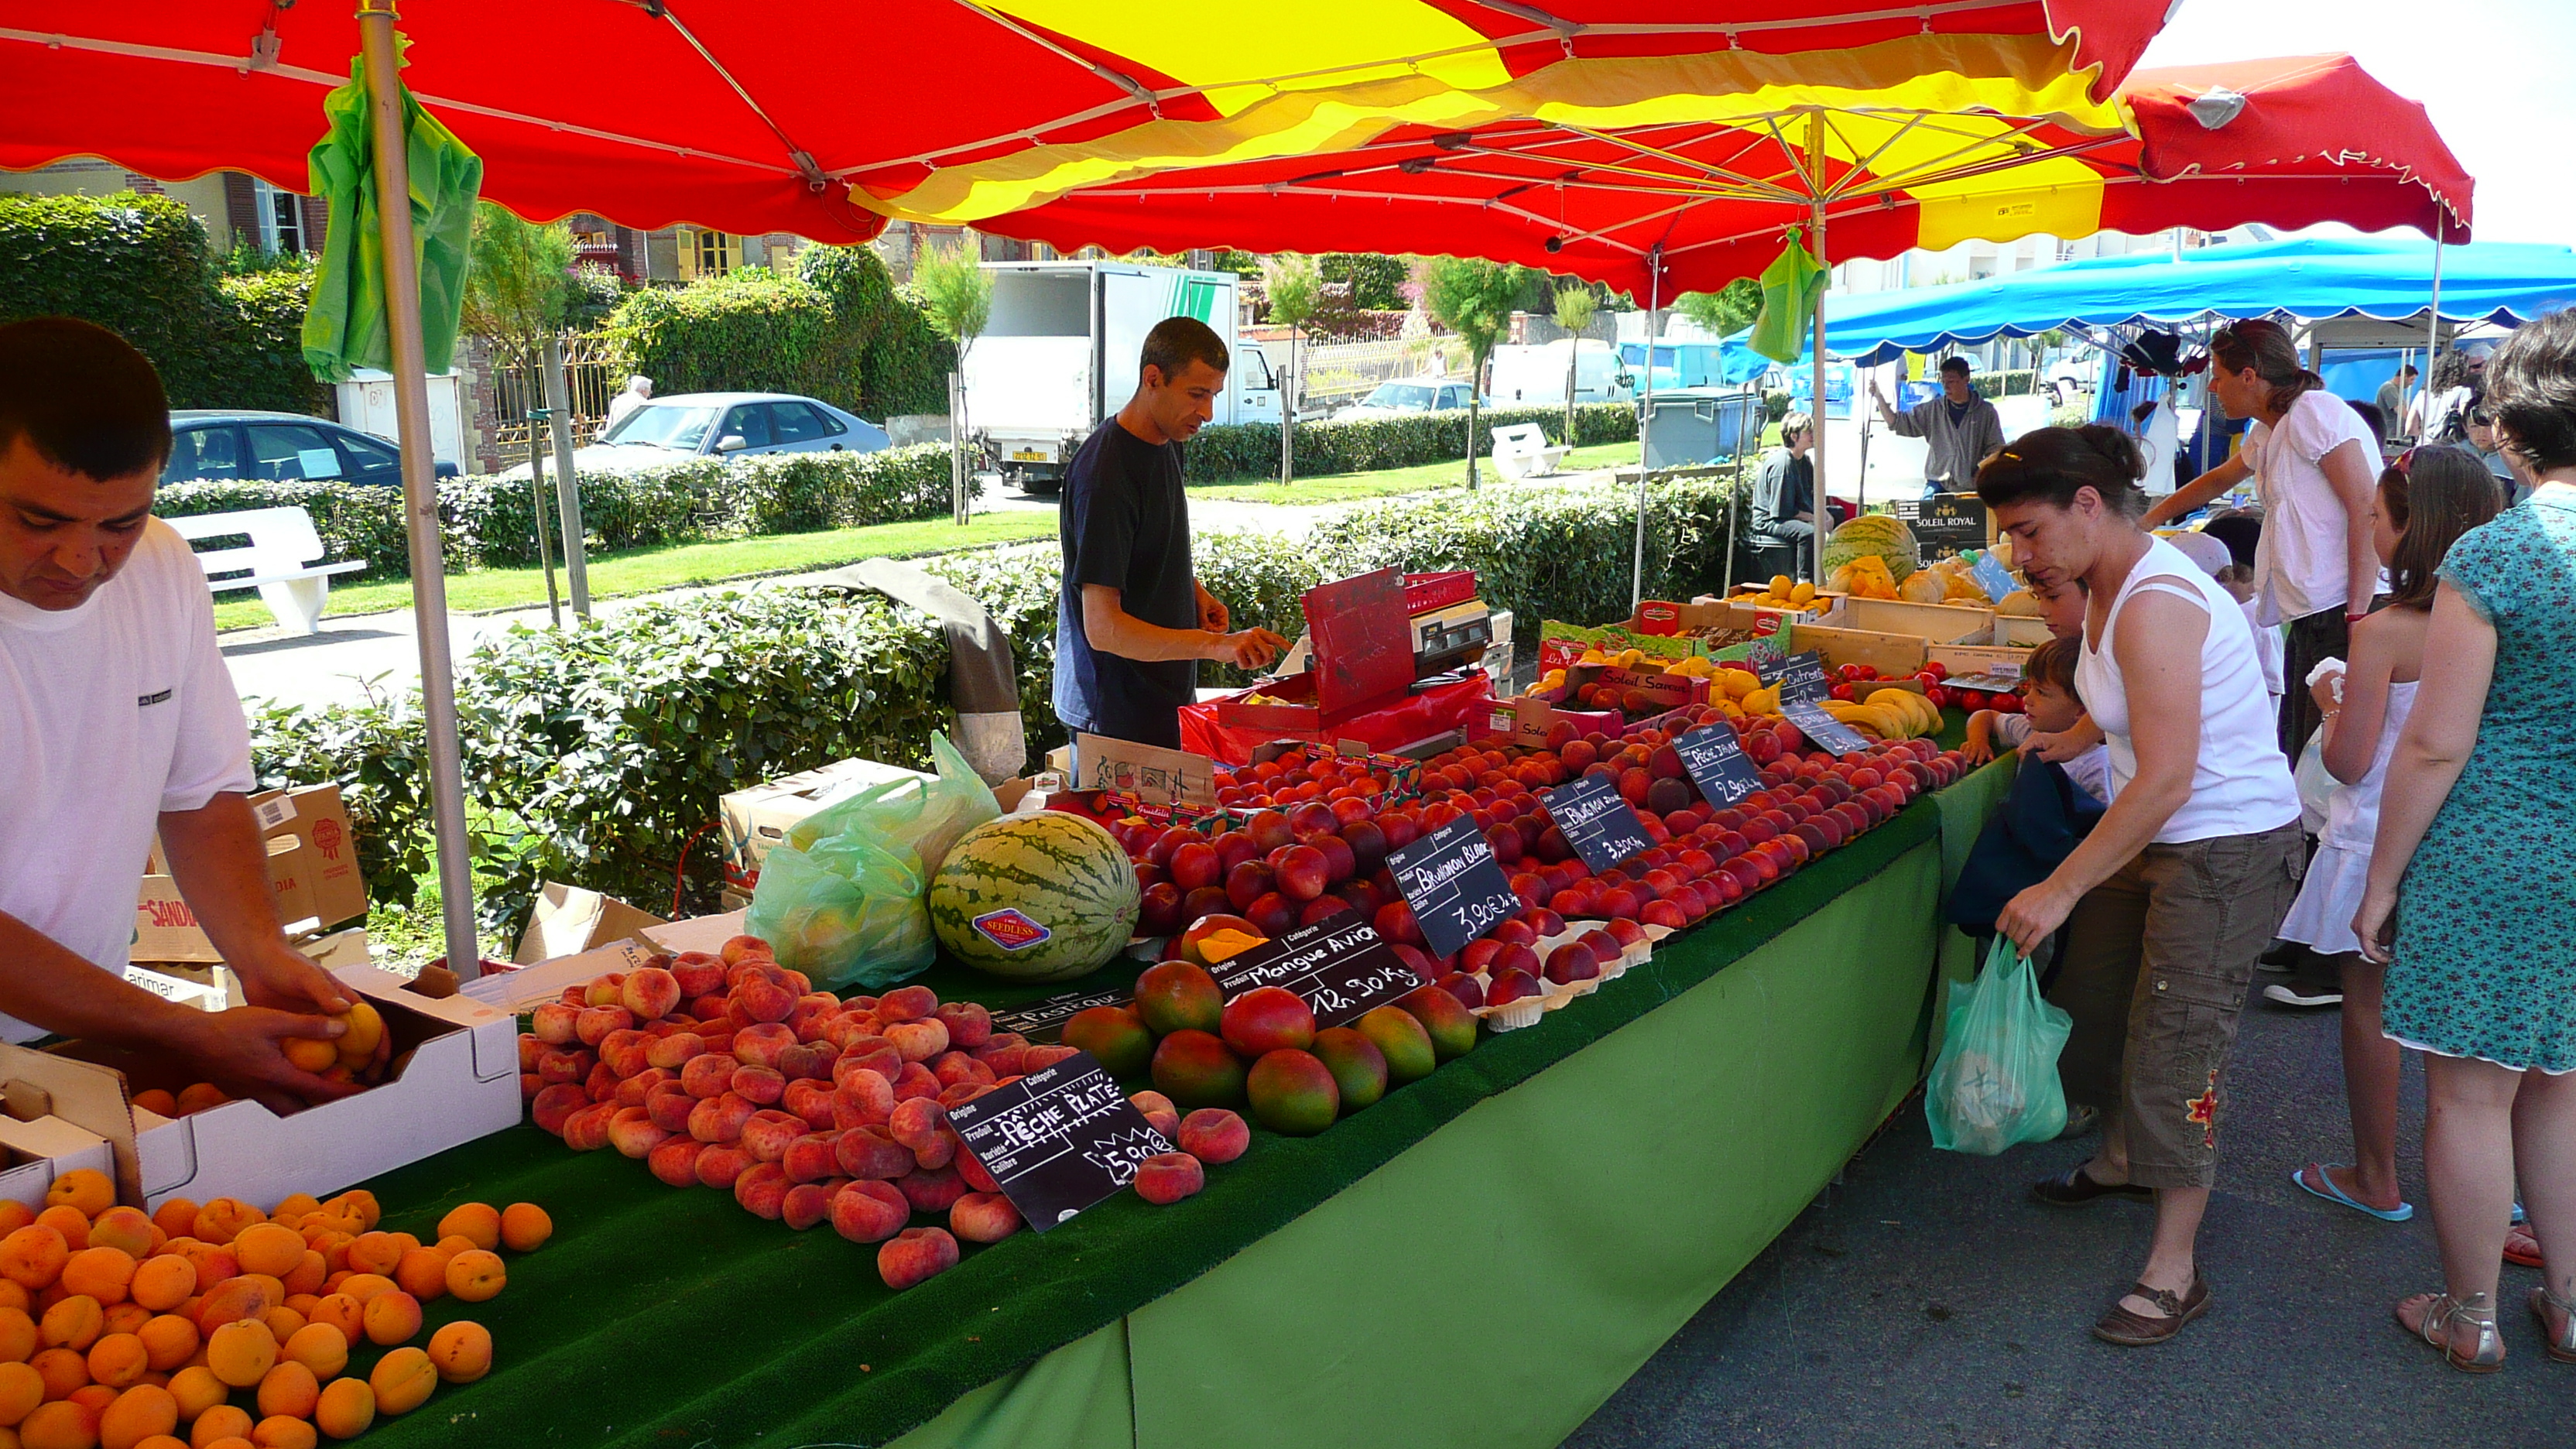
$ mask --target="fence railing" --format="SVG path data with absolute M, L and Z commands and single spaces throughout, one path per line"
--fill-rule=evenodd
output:
M 1463 371 L 1466 361 L 1465 345 L 1452 337 L 1416 338 L 1300 347 L 1300 405 L 1318 405 L 1357 400 L 1383 381 Z
M 608 404 L 624 386 L 624 377 L 613 375 L 603 339 L 591 334 L 566 334 L 562 339 L 569 390 L 572 436 L 576 447 L 592 442 L 605 429 Z M 533 430 L 529 410 L 546 406 L 543 375 L 534 358 L 507 355 L 496 359 L 494 377 L 498 417 L 491 432 L 505 468 L 526 460 Z

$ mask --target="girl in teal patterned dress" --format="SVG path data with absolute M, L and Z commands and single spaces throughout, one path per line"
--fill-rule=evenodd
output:
M 2517 1177 L 2542 1254 L 2544 1281 L 2527 1300 L 2551 1358 L 2576 1365 L 2576 793 L 2567 788 L 2567 696 L 2576 658 L 2576 312 L 2558 312 L 2520 329 L 2492 358 L 2486 402 L 2511 455 L 2538 483 L 2531 498 L 2457 540 L 2443 565 L 2416 703 L 2390 762 L 2368 884 L 2353 927 L 2367 957 L 2389 962 L 2382 1015 L 2388 1036 L 2427 1053 L 2426 1173 L 2447 1285 L 2397 1304 L 2398 1322 L 2466 1372 L 2496 1372 L 2505 1355 L 2494 1306 Z

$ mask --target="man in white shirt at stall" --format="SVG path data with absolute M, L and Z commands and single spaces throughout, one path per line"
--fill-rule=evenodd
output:
M 0 326 L 0 1038 L 23 1044 L 51 1033 L 173 1057 L 188 1076 L 282 1107 L 344 1095 L 350 1090 L 287 1062 L 284 1038 L 337 1038 L 351 997 L 286 940 L 269 878 L 266 849 L 247 800 L 254 785 L 246 721 L 215 639 L 210 590 L 187 542 L 150 515 L 157 479 L 171 449 L 166 398 L 150 362 L 112 332 L 68 318 L 40 318 Z M 146 856 L 156 830 L 181 894 L 253 1004 L 217 1014 L 176 1005 L 123 980 Z

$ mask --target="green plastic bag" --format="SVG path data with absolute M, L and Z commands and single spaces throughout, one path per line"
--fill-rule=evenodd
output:
M 2053 1140 L 2064 1130 L 2068 1115 L 2056 1063 L 2071 1031 L 2071 1016 L 2041 998 L 2032 962 L 1999 934 L 1977 979 L 1952 993 L 1944 1043 L 1926 1085 L 1925 1112 L 1936 1148 L 1992 1156 L 2015 1144 Z
M 888 987 L 928 968 L 937 948 L 924 901 L 928 882 L 955 841 L 969 829 L 1000 816 L 998 800 L 944 736 L 933 734 L 936 780 L 903 779 L 870 785 L 827 805 L 791 829 L 763 861 L 744 929 L 771 942 L 781 964 L 806 974 L 817 987 Z

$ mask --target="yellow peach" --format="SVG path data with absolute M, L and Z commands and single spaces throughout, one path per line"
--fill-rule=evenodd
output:
M 124 1302 L 137 1265 L 134 1257 L 116 1247 L 93 1246 L 74 1253 L 68 1258 L 60 1281 L 70 1292 L 92 1298 L 103 1306 Z
M 38 1349 L 40 1341 L 37 1324 L 22 1308 L 0 1308 L 0 1361 L 24 1362 Z
M 396 1265 L 392 1275 L 399 1288 L 419 1300 L 429 1301 L 445 1295 L 445 1272 L 451 1256 L 432 1246 L 408 1250 Z
M 259 1273 L 282 1278 L 299 1264 L 308 1246 L 299 1233 L 271 1222 L 248 1224 L 235 1236 L 231 1244 L 236 1260 L 245 1272 Z
M 229 1197 L 219 1197 L 210 1201 L 200 1209 L 192 1225 L 190 1235 L 205 1243 L 218 1246 L 229 1245 L 242 1229 L 265 1221 L 265 1216 L 248 1204 Z
M 362 1320 L 368 1338 L 373 1343 L 387 1346 L 405 1343 L 417 1335 L 422 1325 L 422 1311 L 418 1301 L 412 1294 L 397 1290 L 376 1295 L 365 1303 Z
M 226 1402 L 230 1390 L 203 1365 L 193 1365 L 181 1369 L 172 1374 L 168 1387 L 179 1405 L 182 1419 L 192 1424 L 209 1409 Z
M 55 1205 L 38 1212 L 34 1225 L 49 1227 L 59 1233 L 65 1241 L 67 1253 L 76 1253 L 88 1247 L 89 1218 L 77 1208 L 67 1205 Z
M 107 1408 L 100 1418 L 100 1440 L 102 1449 L 131 1449 L 153 1435 L 169 1435 L 178 1423 L 178 1404 L 166 1389 L 147 1384 L 136 1384 L 124 1390 Z
M 353 1344 L 363 1337 L 363 1303 L 348 1294 L 330 1294 L 320 1299 L 308 1316 L 308 1323 L 332 1326 L 341 1333 L 344 1341 Z
M 486 1301 L 501 1292 L 506 1283 L 506 1269 L 502 1259 L 490 1251 L 476 1250 L 457 1255 L 447 1266 L 446 1279 L 449 1293 L 464 1302 L 475 1303 Z
M 149 1369 L 166 1373 L 176 1370 L 190 1362 L 203 1342 L 201 1333 L 192 1321 L 174 1314 L 164 1314 L 147 1321 L 136 1335 L 147 1352 Z
M 219 1403 L 200 1412 L 192 1422 L 190 1442 L 197 1449 L 205 1449 L 216 1441 L 227 1438 L 246 1440 L 253 1426 L 253 1420 L 247 1411 L 226 1403 Z
M 151 1310 L 129 1301 L 106 1307 L 103 1317 L 103 1331 L 108 1334 L 135 1333 L 154 1316 Z
M 171 1197 L 152 1212 L 152 1221 L 173 1239 L 188 1237 L 193 1234 L 195 1220 L 200 1205 L 183 1197 Z
M 430 1337 L 427 1353 L 443 1380 L 450 1383 L 471 1383 L 486 1375 L 491 1367 L 493 1353 L 491 1335 L 481 1325 L 466 1320 L 458 1320 L 442 1326 Z
M 475 1247 L 491 1250 L 500 1244 L 502 1231 L 502 1213 L 489 1205 L 478 1202 L 469 1202 L 451 1210 L 441 1219 L 437 1230 L 440 1238 L 455 1235 L 469 1238 Z
M 281 1346 L 281 1360 L 301 1363 L 311 1371 L 319 1383 L 337 1377 L 346 1366 L 351 1342 L 334 1324 L 314 1321 L 299 1330 Z
M 378 1411 L 391 1415 L 407 1413 L 427 1400 L 439 1381 L 436 1368 L 422 1349 L 407 1346 L 392 1349 L 379 1360 L 371 1372 L 368 1380 Z
M 313 1425 L 304 1419 L 284 1416 L 273 1416 L 260 1421 L 254 1428 L 252 1442 L 256 1449 L 316 1449 L 318 1435 Z
M 148 1351 L 140 1338 L 132 1334 L 119 1333 L 101 1336 L 89 1349 L 86 1356 L 87 1370 L 93 1382 L 121 1390 L 137 1384 L 150 1368 Z
M 262 1417 L 286 1416 L 299 1419 L 309 1417 L 316 1407 L 320 1390 L 316 1376 L 303 1364 L 289 1360 L 276 1363 L 260 1381 L 257 1392 L 257 1402 Z
M 18 1425 L 18 1436 L 23 1449 L 93 1449 L 98 1441 L 101 1414 L 87 1403 L 64 1400 L 42 1404 Z
M 47 1397 L 47 1383 L 35 1369 L 22 1362 L 0 1363 L 0 1426 L 14 1426 Z
M 50 1226 L 32 1224 L 12 1232 L 0 1242 L 0 1274 L 31 1293 L 52 1285 L 57 1280 L 71 1252 L 62 1234 Z
M 34 1222 L 36 1210 L 14 1200 L 0 1200 L 0 1238 Z
M 74 1293 L 47 1310 L 39 1324 L 40 1336 L 48 1346 L 67 1348 L 85 1353 L 104 1332 L 103 1311 L 96 1299 Z
M 110 1247 L 120 1249 L 138 1260 L 149 1255 L 154 1245 L 154 1224 L 150 1218 L 137 1209 L 129 1207 L 115 1207 L 102 1214 L 91 1224 L 90 1247 Z
M 74 1350 L 56 1347 L 42 1350 L 30 1360 L 30 1364 L 41 1377 L 46 1387 L 45 1398 L 50 1399 L 63 1399 L 90 1383 L 84 1354 Z
M 266 1323 L 254 1319 L 246 1319 L 220 1325 L 209 1336 L 207 1342 L 207 1365 L 221 1381 L 234 1388 L 248 1388 L 259 1383 L 276 1361 L 278 1346 Z
M 66 1172 L 54 1179 L 46 1194 L 46 1206 L 70 1206 L 92 1219 L 115 1205 L 115 1189 L 113 1181 L 105 1174 L 96 1170 L 83 1168 Z
M 502 1243 L 515 1252 L 528 1252 L 542 1246 L 552 1235 L 553 1225 L 549 1214 L 535 1203 L 514 1203 L 502 1213 L 500 1230 Z
M 374 1392 L 367 1381 L 351 1377 L 338 1378 L 324 1387 L 317 1403 L 314 1423 L 321 1432 L 335 1439 L 352 1439 L 365 1432 L 377 1413 Z
M 159 1254 L 138 1263 L 128 1289 L 131 1301 L 153 1312 L 168 1312 L 196 1293 L 198 1284 L 196 1265 L 178 1254 Z

